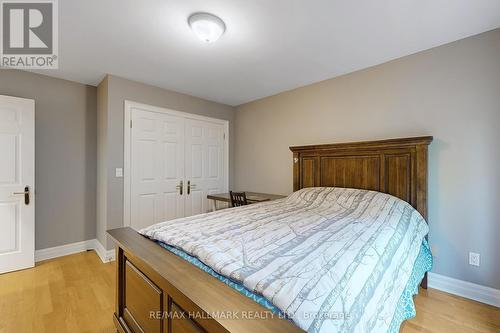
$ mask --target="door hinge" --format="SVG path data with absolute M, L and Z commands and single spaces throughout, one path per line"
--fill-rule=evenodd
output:
M 130 120 L 130 128 L 132 128 L 132 120 Z
M 227 139 L 226 138 L 226 133 L 223 133 L 223 140 Z

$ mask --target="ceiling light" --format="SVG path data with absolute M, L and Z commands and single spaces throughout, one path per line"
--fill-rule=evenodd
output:
M 195 13 L 188 18 L 188 22 L 191 28 L 197 37 L 201 40 L 207 43 L 212 43 L 219 39 L 225 30 L 225 25 L 223 21 L 218 17 L 214 15 L 207 13 Z

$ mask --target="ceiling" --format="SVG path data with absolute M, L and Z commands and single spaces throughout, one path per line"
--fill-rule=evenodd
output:
M 496 28 L 500 27 L 500 0 L 359 0 L 355 1 L 335 0 L 124 0 L 60 0 L 59 5 L 59 70 L 39 71 L 45 74 L 96 86 L 107 73 L 231 105 L 236 105 L 385 62 L 397 58 Z M 212 12 L 225 20 L 227 31 L 215 44 L 202 44 L 187 26 L 187 16 L 198 11 Z

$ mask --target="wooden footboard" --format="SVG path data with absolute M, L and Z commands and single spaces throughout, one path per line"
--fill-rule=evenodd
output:
M 156 243 L 142 236 L 130 228 L 120 228 L 108 231 L 116 245 L 116 262 L 117 276 L 116 307 L 114 317 L 115 324 L 119 332 L 170 333 L 224 332 L 253 333 L 287 332 L 291 333 L 303 331 L 288 321 L 281 318 L 198 268 L 162 248 Z

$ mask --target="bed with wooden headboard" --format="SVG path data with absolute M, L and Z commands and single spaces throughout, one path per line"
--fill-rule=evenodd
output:
M 255 332 L 263 333 L 280 332 L 304 332 L 290 322 L 275 316 L 260 316 L 251 320 L 226 316 L 213 317 L 208 314 L 233 313 L 261 313 L 266 310 L 260 305 L 220 281 L 129 228 L 121 228 L 108 231 L 116 245 L 116 303 L 114 319 L 118 332 L 175 333 L 204 332 L 232 332 L 236 333 Z M 391 194 L 411 204 L 423 217 L 427 219 L 427 149 L 433 137 L 416 137 L 399 139 L 289 147 L 293 153 L 293 191 L 308 187 L 345 187 L 372 190 Z M 421 286 L 426 287 L 425 277 Z

